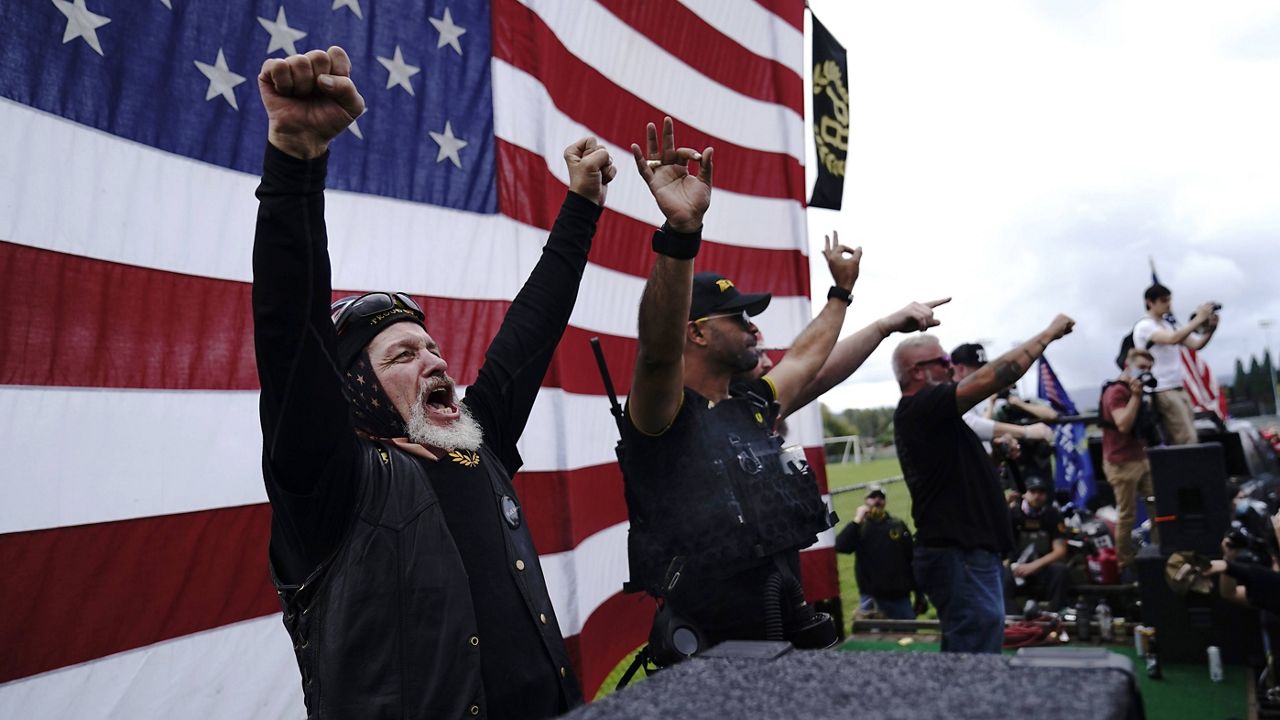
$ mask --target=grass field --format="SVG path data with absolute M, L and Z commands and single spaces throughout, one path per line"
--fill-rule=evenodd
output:
M 827 465 L 828 489 L 834 490 L 900 476 L 901 472 L 897 459 L 877 460 L 861 464 Z M 851 556 L 837 555 L 839 586 L 845 616 L 845 632 L 852 612 L 857 606 L 859 596 L 853 571 Z M 910 514 L 910 498 L 905 484 L 901 482 L 890 482 L 883 486 L 886 496 L 886 507 L 891 514 L 904 520 L 913 531 Z M 857 506 L 863 502 L 866 491 L 861 490 L 834 495 L 835 510 L 841 519 L 837 527 L 837 531 L 852 519 Z M 634 653 L 625 658 L 608 676 L 596 697 L 603 697 L 611 692 L 633 659 Z M 633 682 L 641 681 L 645 675 L 640 671 Z M 932 607 L 926 617 L 935 617 Z

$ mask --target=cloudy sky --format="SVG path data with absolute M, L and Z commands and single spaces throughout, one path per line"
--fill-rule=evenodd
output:
M 844 334 L 910 301 L 952 296 L 935 331 L 945 347 L 985 339 L 993 357 L 1040 330 L 1060 311 L 1077 319 L 1077 330 L 1046 353 L 1067 388 L 1095 387 L 1116 371 L 1112 362 L 1121 339 L 1143 311 L 1141 294 L 1150 281 L 1148 257 L 1153 257 L 1162 282 L 1174 289 L 1174 310 L 1184 321 L 1197 303 L 1212 299 L 1224 304 L 1222 327 L 1204 352 L 1220 378 L 1229 383 L 1236 358 L 1263 352 L 1262 320 L 1273 320 L 1271 347 L 1280 345 L 1280 39 L 1280 4 L 1268 2 L 1198 3 L 1107 1 L 861 2 L 809 0 L 818 17 L 849 51 L 852 130 L 843 211 L 809 210 L 811 247 L 820 247 L 823 232 L 834 227 L 844 243 L 864 247 L 863 267 Z M 835 409 L 896 404 L 898 393 L 890 369 L 891 337 L 852 378 L 822 399 Z M 813 295 L 823 298 L 831 278 L 814 250 Z

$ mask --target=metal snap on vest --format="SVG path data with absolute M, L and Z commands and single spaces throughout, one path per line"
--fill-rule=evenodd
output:
M 545 625 L 548 622 L 547 617 L 544 613 L 540 613 L 539 616 L 540 622 Z
M 478 636 L 472 635 L 469 640 L 470 645 L 474 647 L 479 645 L 479 641 Z
M 519 528 L 521 523 L 520 516 L 520 509 L 518 505 L 512 497 L 505 495 L 501 498 L 502 511 L 509 526 L 513 529 Z
M 515 563 L 515 568 L 519 571 L 523 571 L 525 568 L 525 562 L 521 559 L 517 559 Z
M 561 677 L 563 678 L 567 676 L 567 672 L 566 667 L 562 666 L 559 668 Z
M 472 705 L 469 709 L 469 713 L 473 716 L 479 715 L 480 709 L 477 705 Z

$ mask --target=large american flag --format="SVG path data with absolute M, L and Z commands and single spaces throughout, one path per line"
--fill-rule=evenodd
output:
M 726 273 L 742 287 L 776 294 L 760 323 L 771 343 L 785 347 L 811 317 L 803 182 L 803 0 L 494 0 L 486 2 L 382 0 L 218 2 L 183 0 L 30 0 L 0 3 L 0 451 L 0 705 L 7 717 L 301 717 L 298 673 L 265 568 L 270 513 L 263 492 L 249 305 L 250 254 L 266 122 L 254 82 L 263 59 L 338 44 L 348 49 L 369 112 L 333 143 L 327 207 L 336 290 L 402 289 L 425 299 L 430 328 L 462 384 L 472 381 L 505 309 L 534 263 L 567 187 L 562 148 L 586 133 L 600 138 L 619 164 L 572 319 L 519 446 L 526 464 L 517 482 L 570 650 L 589 697 L 622 656 L 644 642 L 653 605 L 642 596 L 624 596 L 626 511 L 612 448 L 616 437 L 586 340 L 598 334 L 623 394 L 634 363 L 637 304 L 650 264 L 649 235 L 661 218 L 630 164 L 628 145 L 643 138 L 643 122 L 674 116 L 681 145 L 717 147 L 716 192 L 698 265 Z M 838 594 L 829 534 L 802 557 L 810 597 Z M 790 423 L 823 482 L 818 413 L 812 407 Z

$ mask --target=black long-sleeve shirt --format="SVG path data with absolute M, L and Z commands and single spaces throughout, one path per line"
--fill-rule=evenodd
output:
M 1252 564 L 1228 561 L 1226 573 L 1236 580 L 1238 584 L 1246 587 L 1246 599 L 1256 608 L 1280 614 L 1280 574 L 1266 567 Z
M 905 598 L 915 589 L 912 567 L 914 543 L 910 532 L 903 521 L 886 513 L 880 520 L 865 517 L 862 523 L 850 522 L 838 534 L 835 543 L 836 552 L 847 554 L 856 553 L 855 575 L 860 593 L 887 600 Z
M 257 360 L 261 385 L 260 413 L 263 433 L 263 473 L 273 512 L 271 555 L 276 576 L 285 584 L 299 584 L 338 549 L 357 510 L 361 450 L 344 396 L 329 308 L 332 291 L 323 198 L 327 156 L 304 162 L 267 146 L 255 243 L 253 298 Z M 560 659 L 564 649 L 539 568 L 512 570 L 509 558 L 533 550 L 526 526 L 508 529 L 498 494 L 516 495 L 509 479 L 522 464 L 516 447 L 552 356 L 573 308 L 601 207 L 569 192 L 538 263 L 512 304 L 463 402 L 484 429 L 484 456 L 496 457 L 501 466 L 423 462 L 467 571 L 479 633 L 493 641 L 482 649 L 486 694 L 492 716 L 539 716 L 560 697 L 557 681 L 568 673 Z M 472 468 L 492 482 L 449 482 L 453 475 Z M 548 653 L 544 635 L 554 633 L 551 665 L 533 660 Z M 377 239 L 371 239 L 368 251 L 377 253 Z M 423 618 L 423 622 L 447 622 L 448 618 Z

